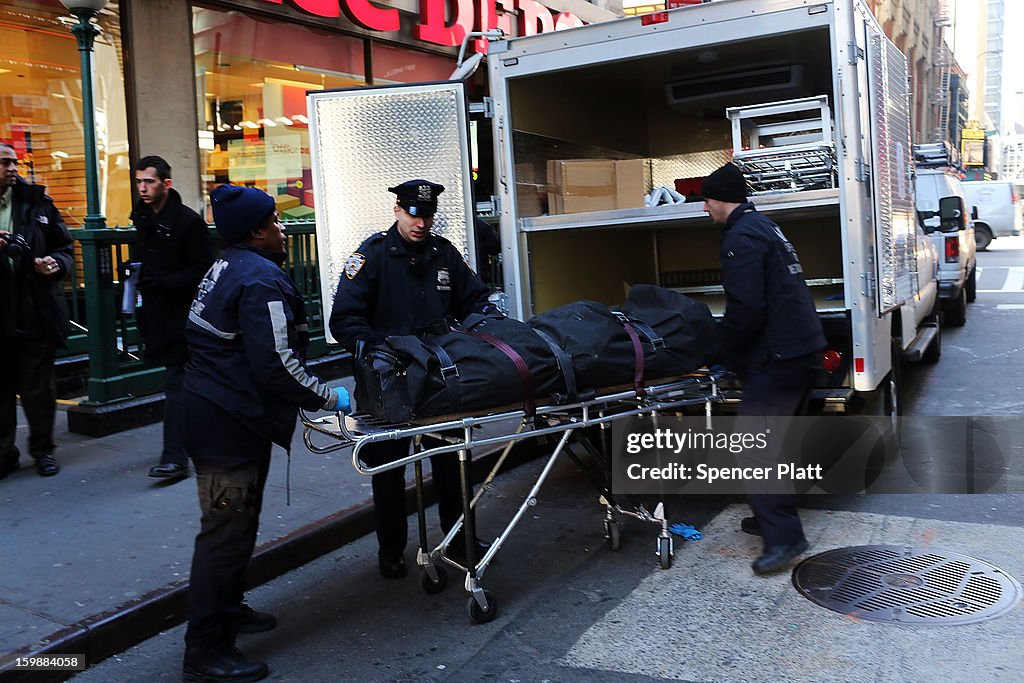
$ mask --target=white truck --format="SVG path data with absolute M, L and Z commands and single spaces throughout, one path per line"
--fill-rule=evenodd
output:
M 645 207 L 639 194 L 662 186 L 686 190 L 686 179 L 698 179 L 732 158 L 743 167 L 758 208 L 779 223 L 799 254 L 829 341 L 826 365 L 816 395 L 827 411 L 861 410 L 890 416 L 899 413 L 900 360 L 938 360 L 940 344 L 936 294 L 936 253 L 916 224 L 906 59 L 886 38 L 864 3 L 857 0 L 725 0 L 529 37 L 489 42 L 488 66 L 490 97 L 482 106 L 466 106 L 462 82 L 310 93 L 309 104 L 324 301 L 329 304 L 348 255 L 369 232 L 384 229 L 390 197 L 375 190 L 409 177 L 428 177 L 447 186 L 435 228 L 473 256 L 467 109 L 476 109 L 489 117 L 495 158 L 495 210 L 500 218 L 505 300 L 510 314 L 522 319 L 577 299 L 619 303 L 631 283 L 661 283 L 706 302 L 717 315 L 725 309 L 718 262 L 719 227 L 713 225 L 699 201 Z M 561 161 L 599 160 L 590 170 L 605 180 L 614 159 L 627 175 L 611 182 L 584 180 L 575 197 L 617 196 L 576 202 Z
M 922 227 L 931 240 L 939 254 L 938 283 L 943 325 L 959 327 L 966 323 L 967 307 L 976 300 L 976 243 L 974 219 L 978 217 L 977 208 L 968 202 L 960 177 L 959 157 L 950 145 L 937 143 L 914 145 L 916 171 L 915 182 L 916 206 Z

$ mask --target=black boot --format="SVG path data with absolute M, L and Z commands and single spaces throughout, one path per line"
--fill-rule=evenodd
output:
M 240 683 L 261 680 L 268 675 L 269 669 L 265 663 L 248 659 L 237 648 L 215 649 L 190 646 L 186 648 L 183 664 L 183 680 L 188 682 L 197 681 L 227 681 Z

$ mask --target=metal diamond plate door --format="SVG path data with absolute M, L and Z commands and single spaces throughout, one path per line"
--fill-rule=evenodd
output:
M 916 221 L 912 177 L 910 118 L 906 57 L 881 34 L 873 33 L 868 36 L 869 83 L 871 88 L 872 132 L 875 143 L 872 161 L 876 226 L 876 261 L 878 285 L 877 293 L 880 315 L 892 310 L 913 296 L 916 265 Z
M 463 82 L 444 82 L 315 92 L 307 95 L 313 182 L 316 205 L 316 232 L 324 317 L 329 318 L 335 292 L 349 257 L 371 233 L 387 230 L 392 224 L 395 196 L 386 189 L 410 179 L 425 179 L 444 185 L 432 231 L 451 241 L 472 264 L 473 247 L 471 225 L 472 218 L 471 165 L 466 101 Z M 326 330 L 327 342 L 336 343 L 332 335 Z

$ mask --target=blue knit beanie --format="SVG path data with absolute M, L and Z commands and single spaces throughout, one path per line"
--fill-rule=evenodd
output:
M 249 233 L 276 209 L 275 200 L 264 191 L 249 187 L 225 184 L 214 189 L 211 195 L 214 222 L 217 230 L 226 246 L 245 240 Z

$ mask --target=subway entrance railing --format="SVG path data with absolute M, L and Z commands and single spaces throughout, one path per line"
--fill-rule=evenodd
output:
M 145 366 L 144 347 L 137 330 L 134 312 L 124 313 L 122 309 L 123 283 L 123 265 L 135 259 L 136 229 L 115 227 L 98 230 L 73 229 L 71 233 L 76 242 L 76 261 L 74 271 L 65 283 L 70 313 L 72 332 L 68 339 L 68 347 L 57 354 L 62 357 L 87 355 L 89 366 L 84 405 L 102 406 L 161 391 L 164 368 Z M 285 222 L 289 258 L 284 266 L 304 297 L 311 335 L 308 358 L 317 358 L 327 353 L 321 309 L 321 298 L 314 223 L 310 221 Z M 211 238 L 218 251 L 221 245 L 215 229 L 210 227 Z

